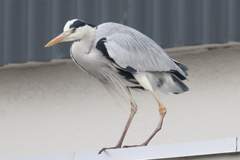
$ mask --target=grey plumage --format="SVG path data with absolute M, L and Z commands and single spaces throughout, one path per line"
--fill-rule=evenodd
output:
M 131 102 L 132 107 L 131 114 L 125 128 L 121 138 L 116 146 L 111 148 L 117 148 L 121 147 L 122 142 L 131 121 L 137 109 L 137 105 L 134 100 L 130 92 L 129 88 L 140 88 L 150 91 L 159 104 L 160 121 L 155 131 L 143 145 L 147 145 L 153 136 L 161 129 L 163 118 L 166 113 L 166 109 L 157 98 L 154 92 L 158 89 L 165 93 L 171 92 L 177 94 L 190 90 L 182 81 L 186 79 L 188 68 L 184 65 L 169 57 L 158 44 L 145 35 L 134 29 L 120 24 L 110 22 L 101 24 L 97 26 L 91 25 L 79 20 L 75 19 L 67 22 L 64 28 L 64 32 L 48 43 L 46 46 L 50 46 L 60 42 L 69 41 L 74 41 L 70 50 L 72 58 L 78 67 L 89 73 L 102 82 L 103 85 L 111 92 L 116 92 Z M 100 153 L 104 150 L 109 148 L 105 148 L 100 151 Z
M 116 62 L 116 63 L 122 67 L 130 66 L 134 68 L 139 71 L 170 71 L 171 69 L 176 70 L 181 74 L 185 75 L 181 69 L 177 66 L 175 64 L 162 49 L 161 47 L 148 37 L 136 30 L 127 26 L 115 23 L 105 23 L 98 26 L 96 32 L 95 43 L 99 39 L 103 37 L 107 39 L 105 44 L 109 54 Z
M 114 23 L 105 23 L 100 25 L 95 28 L 89 27 L 88 31 L 94 38 L 86 36 L 86 41 L 91 42 L 91 45 L 83 45 L 88 51 L 84 52 L 83 46 L 81 47 L 77 46 L 85 43 L 84 40 L 74 42 L 72 46 L 73 54 L 72 52 L 74 58 L 82 68 L 89 71 L 97 77 L 101 81 L 105 84 L 103 85 L 110 87 L 121 94 L 121 95 L 125 94 L 125 97 L 130 99 L 132 102 L 132 98 L 126 90 L 126 88 L 122 86 L 122 82 L 128 86 L 137 86 L 134 84 L 129 83 L 125 79 L 118 74 L 116 68 L 124 70 L 125 68 L 130 67 L 137 71 L 135 72 L 129 72 L 140 82 L 143 77 L 147 77 L 150 83 L 151 87 L 150 88 L 148 84 L 144 86 L 145 89 L 154 91 L 158 88 L 158 84 L 159 78 L 163 83 L 159 89 L 165 93 L 171 92 L 176 93 L 181 93 L 188 90 L 187 87 L 181 88 L 183 87 L 178 88 L 179 85 L 183 86 L 182 85 L 181 81 L 176 81 L 176 77 L 173 82 L 173 75 L 169 73 L 172 70 L 176 71 L 184 77 L 187 75 L 187 71 L 185 68 L 181 69 L 182 65 L 178 62 L 173 60 L 163 51 L 161 47 L 152 40 L 138 31 L 129 27 L 120 24 Z M 102 52 L 103 51 L 96 48 L 97 44 L 104 37 L 104 44 L 106 48 L 109 58 L 106 58 Z M 91 57 L 96 57 L 97 63 L 95 59 L 91 59 Z M 108 60 L 111 58 L 114 62 Z M 112 84 L 107 86 L 106 83 Z M 85 56 L 78 56 L 82 54 Z M 115 81 L 111 82 L 113 78 Z M 163 74 L 157 74 L 161 72 Z M 138 83 L 144 83 L 143 81 Z M 89 46 L 89 48 L 85 47 Z M 86 57 L 86 59 L 82 58 Z

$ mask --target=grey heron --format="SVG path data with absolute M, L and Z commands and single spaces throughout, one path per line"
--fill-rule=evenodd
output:
M 158 103 L 159 109 L 160 119 L 156 128 L 154 131 L 146 141 L 139 145 L 127 146 L 123 146 L 126 147 L 146 146 L 156 133 L 161 129 L 164 117 L 166 115 L 167 111 L 164 105 L 160 102 L 155 93 L 157 89 L 165 93 L 170 92 L 177 94 L 190 90 L 182 81 L 186 79 L 188 68 L 177 61 L 170 58 L 159 45 L 147 36 L 132 28 L 121 24 L 109 22 L 101 24 L 96 26 L 77 19 L 73 19 L 68 21 L 65 25 L 62 33 L 45 45 L 45 48 L 56 44 L 60 42 L 74 41 L 71 47 L 70 52 L 71 57 L 76 64 L 76 65 L 96 78 L 110 91 L 114 91 L 123 96 L 131 103 L 131 112 L 122 134 L 116 146 L 114 147 L 104 148 L 99 151 L 99 154 L 107 149 L 121 148 L 125 136 L 132 120 L 137 110 L 137 105 L 132 96 L 130 90 L 133 88 L 142 89 L 150 92 Z

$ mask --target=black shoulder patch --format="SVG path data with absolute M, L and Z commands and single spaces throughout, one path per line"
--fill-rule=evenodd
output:
M 70 26 L 69 28 L 78 28 L 86 25 L 86 23 L 82 21 L 78 20 L 77 21 L 73 21 L 75 22 L 71 25 Z
M 109 55 L 107 51 L 107 49 L 104 43 L 105 43 L 107 39 L 105 37 L 103 38 L 102 38 L 97 42 L 96 47 L 97 49 L 101 51 L 101 52 L 105 58 L 113 62 L 114 63 L 115 63 L 114 59 L 112 59 Z
M 110 57 L 107 51 L 107 49 L 104 43 L 108 40 L 106 38 L 102 38 L 97 42 L 96 47 L 99 51 L 100 50 L 104 57 L 112 62 L 119 68 L 130 73 L 134 73 L 138 71 L 130 66 L 126 66 L 128 67 L 124 68 L 118 65 L 113 58 Z
M 139 84 L 132 74 L 132 73 L 136 73 L 137 71 L 137 70 L 129 66 L 128 66 L 125 68 L 122 67 L 117 64 L 114 59 L 110 57 L 107 51 L 107 49 L 104 43 L 108 40 L 106 38 L 102 38 L 97 42 L 96 47 L 99 51 L 100 50 L 104 57 L 113 63 L 114 63 L 114 65 L 118 71 L 118 75 L 119 74 L 123 77 L 128 81 L 131 83 L 135 84 Z M 142 87 L 137 87 L 140 88 Z

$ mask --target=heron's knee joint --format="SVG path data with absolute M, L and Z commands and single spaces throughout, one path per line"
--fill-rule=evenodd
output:
M 163 105 L 159 107 L 159 112 L 161 116 L 165 116 L 166 112 L 167 114 L 167 110 Z

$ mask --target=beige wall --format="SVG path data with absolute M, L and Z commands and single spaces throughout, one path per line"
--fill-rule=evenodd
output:
M 129 114 L 130 107 L 126 105 L 119 106 L 111 96 L 99 82 L 89 75 L 81 70 L 70 60 L 66 60 L 59 62 L 54 62 L 41 64 L 9 66 L 0 68 L 0 158 L 5 158 L 27 156 L 41 155 L 79 151 L 98 150 L 104 147 L 108 147 L 113 146 L 117 143 Z M 238 47 L 216 49 L 200 53 L 183 54 L 172 57 L 186 65 L 190 68 L 188 85 L 191 91 L 180 95 L 165 95 L 159 92 L 157 94 L 159 98 L 168 110 L 162 129 L 154 138 L 149 145 L 207 140 L 234 137 L 240 137 L 240 63 L 240 56 Z M 142 93 L 134 92 L 134 96 L 139 104 L 139 108 L 124 142 L 125 145 L 138 144 L 142 143 L 152 132 L 156 127 L 159 117 L 157 110 L 157 104 L 149 93 Z

